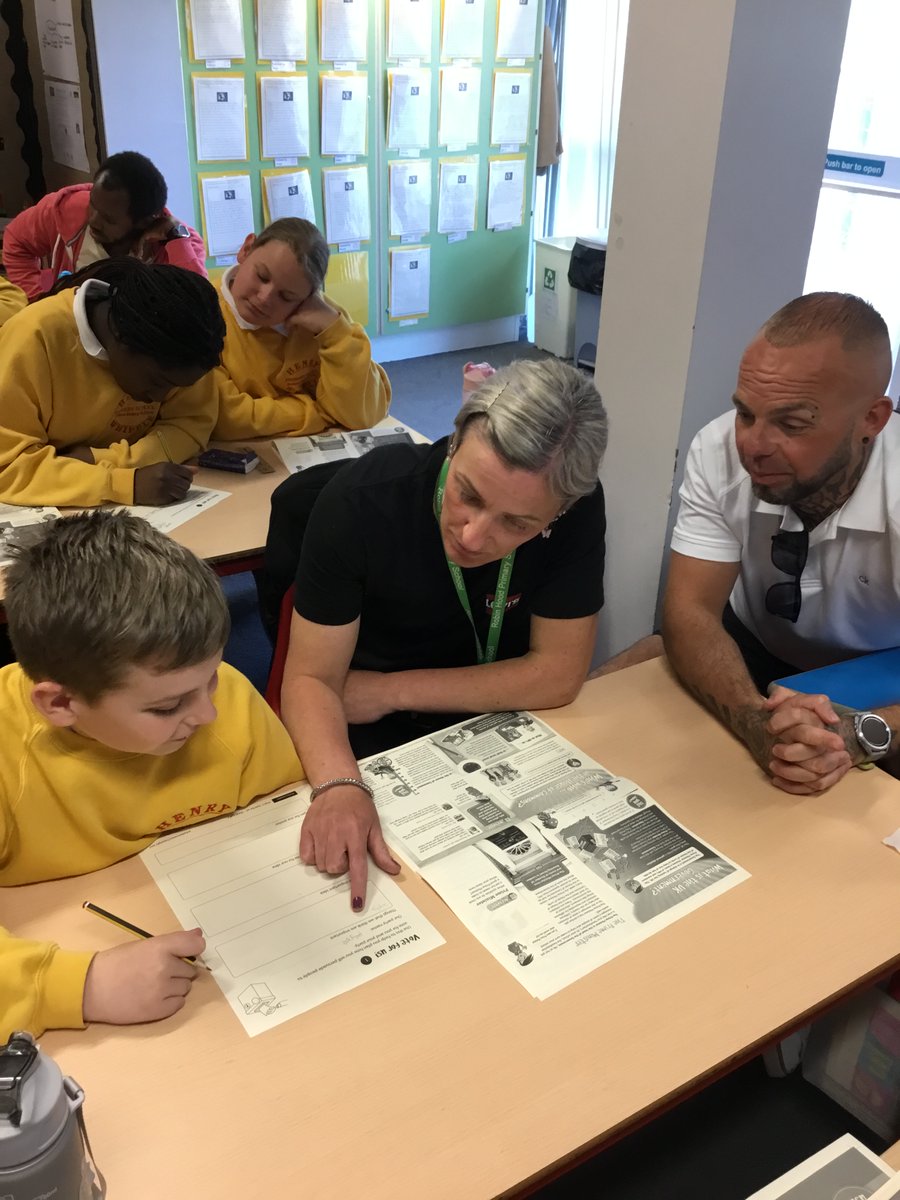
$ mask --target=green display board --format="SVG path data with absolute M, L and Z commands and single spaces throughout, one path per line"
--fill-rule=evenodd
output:
M 367 61 L 356 63 L 353 69 L 366 74 L 368 85 L 367 153 L 351 160 L 367 169 L 371 214 L 371 238 L 358 244 L 368 273 L 367 304 L 357 303 L 355 313 L 371 336 L 488 321 L 524 312 L 532 232 L 531 221 L 542 27 L 542 0 L 528 0 L 539 7 L 533 53 L 520 59 L 496 59 L 498 0 L 485 0 L 482 54 L 465 61 L 480 69 L 478 142 L 449 148 L 438 144 L 441 69 L 461 60 L 441 59 L 441 0 L 421 0 L 433 6 L 431 55 L 413 61 L 387 57 L 387 0 L 369 0 Z M 261 158 L 259 77 L 271 73 L 271 63 L 257 59 L 257 0 L 241 0 L 245 59 L 230 59 L 226 65 L 192 58 L 188 0 L 179 0 L 189 153 L 196 211 L 203 212 L 200 181 L 203 175 L 249 175 L 255 231 L 264 226 L 262 172 L 276 169 L 276 160 Z M 430 248 L 430 292 L 428 314 L 396 321 L 389 316 L 390 249 L 405 248 L 406 239 L 389 236 L 389 163 L 402 159 L 406 164 L 416 160 L 431 174 L 432 190 L 429 229 L 414 242 Z M 198 162 L 194 107 L 193 76 L 220 74 L 242 76 L 246 93 L 247 158 Z M 429 146 L 416 152 L 387 149 L 389 70 L 414 65 L 430 74 L 431 110 Z M 321 172 L 336 163 L 334 157 L 321 155 L 321 76 L 337 69 L 318 57 L 320 15 L 317 0 L 307 0 L 307 62 L 295 61 L 296 74 L 306 74 L 309 91 L 310 154 L 291 169 L 309 169 L 317 226 L 326 230 Z M 440 160 L 477 158 L 478 176 L 475 229 L 462 238 L 437 233 Z M 530 75 L 530 105 L 527 140 L 514 147 L 490 144 L 494 80 L 496 70 L 512 69 Z M 525 193 L 521 225 L 495 230 L 487 228 L 489 160 L 512 150 L 524 158 Z M 327 289 L 350 308 L 339 281 L 346 276 L 359 279 L 357 248 L 333 245 Z M 229 265 L 230 255 L 207 260 L 210 271 Z

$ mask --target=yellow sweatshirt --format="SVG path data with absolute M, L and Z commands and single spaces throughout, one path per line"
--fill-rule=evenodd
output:
M 215 422 L 218 400 L 212 371 L 190 388 L 177 389 L 161 404 L 138 401 L 122 391 L 103 358 L 93 356 L 84 348 L 73 310 L 76 292 L 68 290 L 34 303 L 0 329 L 0 501 L 29 505 L 91 506 L 107 501 L 132 504 L 135 469 L 171 458 L 181 462 L 204 450 Z M 80 444 L 92 447 L 95 464 L 58 456 L 57 450 Z
M 4 276 L 0 275 L 0 327 L 12 316 L 26 306 L 28 302 L 26 294 L 21 289 L 11 282 Z
M 222 294 L 222 279 L 216 284 L 227 329 L 221 367 L 214 371 L 219 390 L 219 415 L 214 437 L 223 440 L 310 434 L 337 425 L 350 429 L 368 428 L 384 418 L 390 405 L 391 388 L 384 370 L 372 361 L 370 341 L 360 325 L 351 321 L 346 312 L 329 300 L 341 315 L 318 336 L 298 328 L 285 336 L 275 328 L 242 329 L 232 308 Z
M 302 769 L 288 734 L 257 691 L 240 673 L 223 663 L 215 698 L 219 716 L 210 724 L 199 728 L 184 746 L 169 756 L 125 754 L 48 723 L 30 703 L 31 683 L 16 663 L 0 671 L 0 885 L 11 886 L 88 873 L 144 850 L 165 830 L 191 825 L 246 805 L 254 798 L 302 777 Z M 0 927 L 0 1030 L 25 1029 L 38 1036 L 46 1028 L 82 1028 L 83 990 L 92 954 L 66 951 L 53 944 L 18 939 Z

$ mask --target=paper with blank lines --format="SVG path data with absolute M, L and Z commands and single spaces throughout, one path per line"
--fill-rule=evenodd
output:
M 351 911 L 348 876 L 330 877 L 300 863 L 298 851 L 301 822 L 308 806 L 309 787 L 297 784 L 297 788 L 224 817 L 164 835 L 140 856 L 184 928 L 201 927 L 207 944 L 203 959 L 246 1032 L 253 1037 L 414 959 L 445 941 L 391 878 L 370 862 L 366 903 L 362 914 Z

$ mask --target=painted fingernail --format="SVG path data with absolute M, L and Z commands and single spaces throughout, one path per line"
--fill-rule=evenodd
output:
M 356 896 L 352 898 L 352 907 L 354 911 L 360 911 L 363 906 L 363 900 L 361 896 Z

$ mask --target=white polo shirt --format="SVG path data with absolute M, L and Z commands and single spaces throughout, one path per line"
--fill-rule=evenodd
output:
M 802 604 L 797 623 L 767 613 L 764 600 L 770 585 L 791 580 L 771 562 L 771 539 L 781 529 L 802 530 L 802 522 L 790 507 L 765 503 L 753 495 L 750 478 L 739 461 L 734 434 L 734 413 L 726 413 L 706 426 L 694 437 L 687 459 L 680 509 L 670 548 L 684 555 L 703 560 L 742 563 L 730 601 L 737 616 L 771 653 L 801 669 L 811 669 L 867 652 L 900 646 L 900 415 L 894 414 L 876 439 L 860 483 L 845 504 L 810 531 L 808 559 L 801 578 Z

